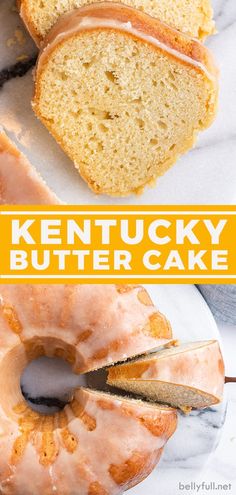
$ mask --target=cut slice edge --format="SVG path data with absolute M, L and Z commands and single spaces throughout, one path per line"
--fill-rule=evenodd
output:
M 130 404 L 137 405 L 153 409 L 162 411 L 171 412 L 176 411 L 176 408 L 168 405 L 169 404 L 156 403 L 149 401 L 142 400 L 142 398 L 133 397 L 125 395 L 119 395 L 119 392 L 115 393 L 107 391 L 103 391 L 88 387 L 80 387 L 75 390 L 75 396 L 81 391 L 87 393 L 88 395 L 92 394 L 94 396 L 103 397 L 109 400 L 116 400 L 120 403 L 125 403 Z
M 145 397 L 147 400 L 164 405 L 168 405 L 171 407 L 180 409 L 184 412 L 188 413 L 193 409 L 201 409 L 213 406 L 218 404 L 221 402 L 221 398 L 215 396 L 198 389 L 189 386 L 167 382 L 148 380 L 131 379 L 127 380 L 120 380 L 118 379 L 114 381 L 108 377 L 107 384 L 114 387 L 118 388 L 141 397 Z
M 107 384 L 145 397 L 151 400 L 169 404 L 174 407 L 185 408 L 203 408 L 221 402 L 222 398 L 224 383 L 224 364 L 218 341 L 216 340 L 210 340 L 183 344 L 178 346 L 160 350 L 129 362 L 108 369 Z

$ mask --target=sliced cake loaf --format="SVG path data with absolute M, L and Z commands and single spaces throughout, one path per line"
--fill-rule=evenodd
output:
M 224 364 L 220 349 L 218 342 L 214 341 L 207 341 L 184 344 L 159 351 L 144 357 L 139 358 L 126 363 L 109 368 L 108 373 L 108 384 L 145 397 L 152 400 L 168 404 L 186 410 L 189 408 L 204 408 L 220 402 L 222 398 L 224 383 Z
M 179 156 L 191 148 L 195 141 L 197 132 L 209 126 L 215 115 L 218 94 L 217 73 L 208 50 L 197 41 L 180 33 L 148 15 L 126 6 L 109 2 L 84 7 L 62 17 L 51 31 L 39 58 L 36 72 L 35 93 L 33 103 L 34 111 L 72 160 L 82 176 L 96 193 L 103 193 L 114 196 L 126 196 L 132 193 L 140 193 L 146 184 L 152 183 L 174 163 Z
M 213 13 L 210 0 L 150 0 L 125 0 L 125 4 L 145 12 L 159 19 L 177 29 L 201 40 L 214 32 L 214 23 L 212 19 Z M 31 35 L 39 46 L 44 38 L 61 15 L 74 9 L 92 3 L 91 0 L 18 0 L 18 3 L 21 16 L 27 27 Z
M 59 199 L 56 196 L 48 187 L 33 167 L 24 156 L 9 139 L 5 133 L 0 128 L 0 204 L 56 204 L 60 203 Z

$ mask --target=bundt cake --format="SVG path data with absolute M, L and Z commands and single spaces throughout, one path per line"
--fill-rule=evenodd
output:
M 116 196 L 126 196 L 132 193 L 140 193 L 146 184 L 151 184 L 173 164 L 179 156 L 191 148 L 195 141 L 197 132 L 209 126 L 215 116 L 218 90 L 216 70 L 209 51 L 197 41 L 173 29 L 144 13 L 124 5 L 107 2 L 83 7 L 60 18 L 46 39 L 39 59 L 35 76 L 35 93 L 32 105 L 35 112 L 74 163 L 83 178 L 95 192 Z
M 196 38 L 203 39 L 214 32 L 214 23 L 212 19 L 213 12 L 211 6 L 210 0 L 175 0 L 154 0 L 150 1 L 142 0 L 126 0 L 124 3 L 147 13 L 154 17 L 156 17 L 175 28 L 187 33 Z M 92 2 L 89 0 L 18 0 L 18 3 L 21 16 L 27 27 L 31 35 L 39 45 L 57 20 L 61 15 L 73 9 L 81 7 Z
M 1 334 L 0 357 L 0 459 L 0 490 L 2 495 L 51 495 L 55 492 L 59 495 L 117 495 L 143 480 L 152 470 L 158 461 L 165 443 L 175 430 L 177 421 L 176 410 L 139 401 L 82 388 L 76 390 L 72 401 L 61 411 L 53 415 L 43 415 L 30 409 L 21 392 L 20 379 L 23 370 L 31 360 L 42 355 L 59 356 L 72 363 L 73 369 L 79 373 L 107 365 L 111 361 L 117 361 L 147 350 L 166 341 L 171 335 L 170 328 L 164 317 L 157 313 L 144 289 L 136 287 L 106 285 L 60 286 L 1 285 L 0 290 L 0 318 Z
M 176 429 L 177 419 L 176 410 L 163 406 L 158 406 L 139 401 L 81 388 L 75 392 L 74 400 L 60 412 L 53 415 L 43 415 L 31 410 L 22 398 L 18 397 L 19 402 L 14 405 L 11 401 L 13 392 L 1 394 L 0 407 L 1 445 L 0 443 L 1 463 L 0 481 L 2 494 L 15 495 L 52 495 L 54 492 L 59 495 L 117 495 L 137 484 L 147 477 L 159 461 L 164 445 Z M 17 371 L 8 357 L 1 375 L 0 381 L 9 386 L 11 382 L 5 367 L 10 365 L 11 372 Z M 19 359 L 20 350 L 15 348 L 15 357 Z
M 85 373 L 134 356 L 140 355 L 170 342 L 172 335 L 170 324 L 162 314 L 157 311 L 145 289 L 140 286 L 124 285 L 48 285 L 29 285 L 1 285 L 0 289 L 2 318 L 5 325 L 16 334 L 25 347 L 32 358 L 44 355 L 49 357 L 56 356 L 64 358 L 70 361 L 75 372 Z
M 34 168 L 0 128 L 0 204 L 56 204 L 60 202 L 54 193 L 50 190 Z
M 156 352 L 124 364 L 115 366 L 109 369 L 108 380 L 108 384 L 139 395 L 155 401 L 163 402 L 182 409 L 191 408 L 204 408 L 219 403 L 222 399 L 224 383 L 224 364 L 218 341 L 213 340 L 207 341 L 183 344 Z

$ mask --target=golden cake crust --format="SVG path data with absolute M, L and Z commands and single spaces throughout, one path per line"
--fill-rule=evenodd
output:
M 45 125 L 63 149 L 74 162 L 80 173 L 94 192 L 108 194 L 112 196 L 126 196 L 133 193 L 142 193 L 145 186 L 154 183 L 157 177 L 161 176 L 178 158 L 182 154 L 192 147 L 195 141 L 197 132 L 209 126 L 212 122 L 215 116 L 217 106 L 218 86 L 217 76 L 218 72 L 209 50 L 196 40 L 171 28 L 157 19 L 153 19 L 148 15 L 124 5 L 106 2 L 100 4 L 96 4 L 83 7 L 61 17 L 44 41 L 37 64 L 35 82 L 35 91 L 32 105 L 36 114 Z M 103 32 L 117 33 L 134 40 L 141 40 L 144 45 L 148 45 L 151 50 L 161 52 L 172 61 L 177 60 L 182 66 L 186 66 L 203 77 L 209 93 L 205 111 L 204 121 L 199 120 L 193 134 L 188 136 L 182 144 L 181 150 L 171 153 L 162 162 L 158 163 L 158 172 L 149 173 L 151 177 L 143 178 L 139 186 L 127 186 L 127 190 L 123 187 L 116 191 L 115 188 L 101 186 L 96 180 L 96 176 L 90 178 L 90 171 L 75 159 L 73 152 L 60 134 L 58 130 L 41 110 L 40 103 L 43 97 L 42 82 L 47 67 L 52 57 L 56 58 L 57 54 L 66 42 L 71 42 L 87 34 Z M 117 24 L 117 28 L 105 24 L 111 19 Z M 83 20 L 91 19 L 91 26 L 83 25 Z M 105 25 L 96 25 L 97 20 Z
M 189 62 L 182 60 L 183 63 L 199 62 L 209 71 L 209 75 L 217 81 L 218 69 L 209 50 L 197 40 L 169 26 L 158 19 L 155 19 L 145 13 L 122 4 L 109 2 L 96 3 L 82 7 L 60 17 L 44 40 L 41 49 L 41 54 L 46 50 L 47 56 L 50 52 L 50 46 L 55 40 L 58 35 L 61 35 L 61 42 L 69 38 L 74 35 L 78 24 L 78 20 L 84 17 L 89 17 L 101 19 L 113 19 L 123 23 L 131 22 L 132 27 L 145 34 L 155 38 L 168 47 L 174 50 L 178 53 L 186 56 L 190 58 Z M 93 29 L 84 27 L 82 32 Z M 40 57 L 37 64 L 40 66 Z M 131 34 L 134 38 L 136 36 Z

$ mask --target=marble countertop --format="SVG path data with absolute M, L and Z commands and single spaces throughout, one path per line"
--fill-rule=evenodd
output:
M 220 69 L 220 98 L 218 115 L 212 127 L 200 135 L 195 148 L 179 160 L 177 164 L 161 178 L 153 189 L 147 189 L 143 195 L 122 200 L 94 195 L 80 178 L 72 164 L 46 130 L 33 114 L 30 104 L 33 88 L 31 68 L 34 64 L 37 51 L 25 30 L 14 7 L 14 0 L 1 0 L 0 5 L 0 109 L 0 122 L 9 134 L 23 150 L 49 184 L 63 201 L 74 204 L 114 204 L 178 204 L 236 204 L 236 169 L 235 165 L 236 149 L 236 80 L 235 48 L 236 44 L 236 0 L 212 0 L 218 34 L 208 39 L 207 44 L 213 52 Z
M 222 485 L 231 483 L 231 489 L 225 490 L 226 489 L 217 490 L 217 495 L 222 495 L 228 492 L 234 495 L 236 492 L 236 383 L 229 384 L 226 385 L 226 389 L 228 404 L 225 423 L 223 427 L 220 441 L 217 448 L 210 457 L 205 470 L 201 473 L 200 480 L 207 482 L 215 481 L 215 483 L 224 484 Z M 218 324 L 218 326 L 222 340 L 222 347 L 226 368 L 226 376 L 236 376 L 236 362 L 235 358 L 236 340 L 236 326 L 223 324 Z M 199 491 L 200 495 L 207 493 L 205 491 Z

